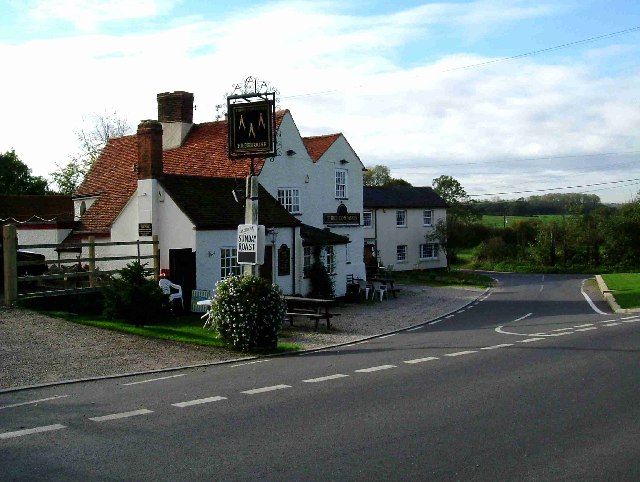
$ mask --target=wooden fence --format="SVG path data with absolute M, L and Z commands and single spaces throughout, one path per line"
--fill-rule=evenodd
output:
M 60 244 L 43 244 L 17 245 L 16 225 L 4 225 L 3 230 L 4 280 L 4 301 L 6 306 L 12 306 L 17 301 L 25 298 L 57 295 L 92 291 L 109 282 L 110 277 L 119 270 L 102 270 L 96 267 L 96 262 L 107 262 L 136 260 L 140 262 L 151 259 L 154 267 L 146 269 L 147 274 L 153 276 L 157 282 L 159 278 L 159 244 L 157 235 L 153 237 L 152 241 L 141 241 L 96 243 L 94 237 L 88 237 L 88 242 L 84 243 L 65 244 L 65 248 L 80 248 L 80 256 L 76 258 L 59 259 L 61 258 L 27 261 L 18 261 L 17 249 L 45 249 L 59 248 Z M 18 267 L 42 265 L 43 263 L 49 266 L 60 266 L 66 264 L 73 264 L 79 267 L 86 266 L 86 271 L 78 268 L 78 271 L 53 274 L 31 275 L 18 276 Z M 124 256 L 108 256 L 96 257 L 96 248 L 111 247 L 114 246 L 137 246 L 137 254 Z M 73 283 L 74 287 L 50 287 L 51 282 L 60 282 L 60 280 Z M 40 285 L 35 289 L 28 291 L 18 289 L 19 285 L 26 283 Z M 141 254 L 141 246 L 153 245 L 153 254 Z M 83 249 L 87 247 L 87 257 L 82 257 Z

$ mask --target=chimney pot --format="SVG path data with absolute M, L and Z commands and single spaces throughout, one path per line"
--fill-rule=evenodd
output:
M 158 120 L 163 123 L 176 122 L 191 124 L 193 123 L 193 109 L 194 97 L 193 93 L 182 91 L 176 91 L 174 92 L 166 92 L 157 94 L 158 110 Z

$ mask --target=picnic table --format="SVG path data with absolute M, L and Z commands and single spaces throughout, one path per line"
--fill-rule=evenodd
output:
M 335 300 L 311 298 L 292 296 L 285 296 L 284 298 L 287 304 L 287 313 L 291 326 L 293 326 L 293 317 L 305 317 L 315 320 L 315 331 L 318 331 L 319 319 L 326 319 L 327 330 L 330 330 L 330 319 L 335 316 L 339 316 L 339 313 L 331 313 L 330 308 L 335 304 Z
M 376 276 L 369 279 L 373 283 L 380 283 L 386 286 L 385 290 L 393 295 L 393 298 L 396 298 L 397 293 L 400 292 L 400 288 L 395 288 L 394 284 L 394 280 L 390 277 L 386 276 Z

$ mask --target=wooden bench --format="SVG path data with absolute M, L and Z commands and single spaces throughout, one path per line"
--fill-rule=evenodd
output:
M 330 322 L 331 318 L 335 316 L 339 316 L 339 314 L 330 312 L 329 307 L 335 302 L 332 300 L 296 297 L 285 297 L 287 304 L 287 310 L 286 314 L 289 318 L 292 327 L 294 317 L 305 317 L 315 321 L 315 331 L 319 330 L 318 329 L 320 319 L 326 319 L 327 331 L 331 329 Z

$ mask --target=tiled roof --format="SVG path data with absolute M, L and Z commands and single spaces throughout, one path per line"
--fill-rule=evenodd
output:
M 430 187 L 375 187 L 365 186 L 363 192 L 363 204 L 365 208 L 446 208 L 448 204 Z
M 303 138 L 304 144 L 313 162 L 317 162 L 322 156 L 342 134 L 340 133 L 335 133 L 335 134 L 307 137 Z
M 137 175 L 135 167 L 137 163 L 137 142 L 136 135 L 110 139 L 100 156 L 77 191 L 77 196 L 99 195 L 98 199 L 83 215 L 79 227 L 81 231 L 100 232 L 109 231 L 112 224 L 137 188 Z M 163 173 L 170 175 L 185 175 L 243 179 L 250 173 L 251 161 L 247 159 L 231 161 L 228 157 L 228 135 L 227 120 L 193 125 L 182 146 L 174 149 L 163 151 Z M 289 111 L 283 110 L 276 113 L 276 128 L 279 128 L 283 118 Z M 266 160 L 262 158 L 255 158 L 255 171 L 259 174 Z
M 27 222 L 36 223 L 49 222 L 66 223 L 73 222 L 74 216 L 74 210 L 72 198 L 70 196 L 58 195 L 0 195 L 0 222 L 14 222 L 23 223 Z
M 350 242 L 348 237 L 336 234 L 324 229 L 317 228 L 309 225 L 303 224 L 301 227 L 300 233 L 303 240 L 303 245 L 308 246 L 315 246 L 338 245 L 347 244 Z
M 165 175 L 159 181 L 171 197 L 199 230 L 218 229 L 235 229 L 238 225 L 244 223 L 244 206 L 235 202 L 232 193 L 234 189 L 244 191 L 244 180 L 215 177 L 202 177 L 179 175 Z M 259 211 L 260 223 L 268 227 L 293 227 L 301 223 L 292 215 L 261 186 L 259 192 Z

